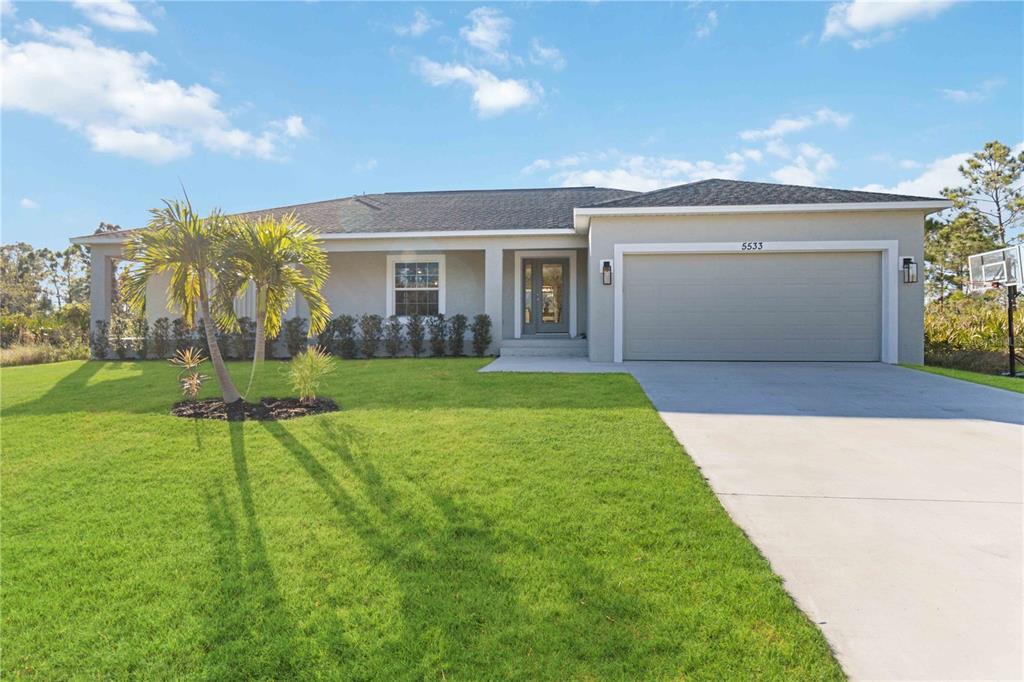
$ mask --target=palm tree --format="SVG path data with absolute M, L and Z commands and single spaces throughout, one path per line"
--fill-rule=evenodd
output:
M 329 275 L 327 257 L 315 235 L 292 213 L 276 218 L 270 215 L 233 220 L 222 256 L 218 281 L 218 295 L 215 300 L 218 319 L 222 326 L 238 331 L 238 325 L 233 306 L 235 300 L 251 283 L 255 290 L 255 343 L 252 368 L 246 394 L 250 393 L 257 370 L 264 360 L 266 336 L 275 337 L 280 331 L 285 314 L 297 291 L 308 304 L 310 315 L 309 336 L 320 333 L 331 319 L 331 312 L 320 290 Z
M 136 311 L 144 309 L 146 285 L 154 275 L 169 273 L 168 300 L 179 309 L 186 324 L 193 325 L 197 306 L 200 310 L 212 363 L 226 404 L 238 403 L 241 397 L 228 372 L 216 341 L 216 331 L 211 310 L 211 286 L 217 278 L 217 264 L 228 232 L 227 219 L 216 210 L 205 219 L 195 214 L 186 196 L 185 202 L 163 200 L 164 207 L 150 210 L 151 217 L 146 230 L 140 230 L 126 246 L 125 257 L 135 263 L 129 274 L 125 292 L 129 303 Z

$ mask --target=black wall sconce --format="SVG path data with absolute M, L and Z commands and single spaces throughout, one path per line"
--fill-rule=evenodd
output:
M 600 260 L 600 268 L 602 279 L 602 285 L 612 285 L 612 260 Z
M 904 257 L 902 260 L 902 273 L 903 283 L 908 284 L 918 283 L 918 265 L 912 257 Z

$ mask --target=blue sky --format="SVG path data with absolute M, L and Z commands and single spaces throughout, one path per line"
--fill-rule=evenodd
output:
M 128 227 L 144 223 L 147 209 L 185 185 L 198 207 L 240 211 L 332 198 L 360 192 L 592 184 L 645 190 L 713 176 L 931 194 L 955 180 L 958 161 L 992 138 L 1017 146 L 1024 140 L 1023 4 L 1007 2 L 800 3 L 360 4 L 325 2 L 263 3 L 44 3 L 3 1 L 2 239 L 61 248 L 69 236 L 91 232 L 100 220 Z

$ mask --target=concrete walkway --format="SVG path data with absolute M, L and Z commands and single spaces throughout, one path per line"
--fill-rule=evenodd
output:
M 661 415 L 702 471 L 730 514 L 766 556 L 802 609 L 821 627 L 850 678 L 880 680 L 1022 679 L 1024 604 L 1022 465 L 1024 454 L 1024 396 L 903 368 L 874 364 L 732 363 L 627 363 Z

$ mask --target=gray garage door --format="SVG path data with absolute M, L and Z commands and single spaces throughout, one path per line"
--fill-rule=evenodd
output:
M 877 253 L 815 253 L 783 254 L 760 253 L 748 254 L 626 255 L 624 262 L 624 359 L 644 360 L 765 361 L 879 361 L 881 344 L 881 256 Z

